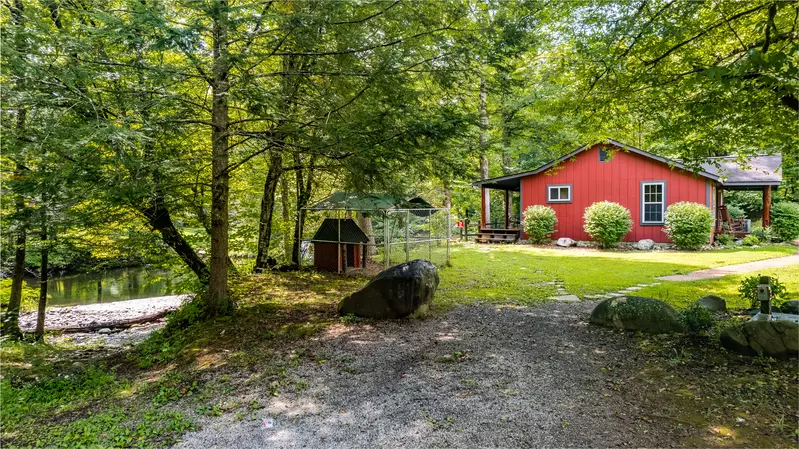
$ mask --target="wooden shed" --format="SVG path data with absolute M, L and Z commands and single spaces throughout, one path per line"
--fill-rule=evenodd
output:
M 365 233 L 360 229 L 353 219 L 344 219 L 326 218 L 321 225 L 311 240 L 314 250 L 314 266 L 319 269 L 338 273 L 345 272 L 350 268 L 362 268 L 365 264 L 365 254 L 364 247 L 369 240 Z

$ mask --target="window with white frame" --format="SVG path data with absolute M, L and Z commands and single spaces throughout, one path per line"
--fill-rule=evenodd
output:
M 666 181 L 655 181 L 651 182 L 642 182 L 642 224 L 664 224 L 664 214 L 666 206 Z
M 572 185 L 547 185 L 547 203 L 570 203 L 572 200 Z

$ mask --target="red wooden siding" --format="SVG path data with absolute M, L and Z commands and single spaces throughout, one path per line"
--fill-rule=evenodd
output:
M 319 269 L 336 273 L 344 271 L 343 266 L 344 260 L 342 259 L 344 255 L 344 251 L 347 251 L 347 266 L 351 268 L 362 268 L 362 259 L 361 244 L 341 244 L 341 254 L 339 254 L 339 245 L 336 243 L 330 243 L 314 242 L 314 266 Z
M 666 181 L 666 205 L 682 201 L 689 201 L 707 205 L 709 184 L 705 178 L 696 176 L 691 172 L 676 168 L 672 169 L 666 164 L 635 153 L 620 151 L 615 152 L 611 160 L 606 162 L 599 162 L 598 150 L 602 145 L 597 145 L 543 173 L 521 178 L 522 209 L 535 204 L 548 205 L 554 209 L 558 218 L 557 231 L 552 238 L 568 237 L 577 240 L 591 240 L 583 229 L 583 211 L 593 203 L 606 200 L 619 203 L 630 210 L 634 226 L 624 241 L 637 241 L 643 239 L 650 239 L 656 242 L 669 242 L 662 226 L 641 225 L 641 181 Z M 572 184 L 572 202 L 563 204 L 547 204 L 547 184 Z

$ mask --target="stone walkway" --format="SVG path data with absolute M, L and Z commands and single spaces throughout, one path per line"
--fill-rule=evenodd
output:
M 692 281 L 706 279 L 718 278 L 727 275 L 744 273 L 783 267 L 791 265 L 799 265 L 799 254 L 791 256 L 733 265 L 695 271 L 684 275 L 675 275 L 660 277 L 657 279 L 668 281 Z

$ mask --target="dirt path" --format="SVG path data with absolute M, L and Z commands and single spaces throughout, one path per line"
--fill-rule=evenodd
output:
M 679 427 L 648 422 L 646 405 L 636 401 L 617 386 L 630 380 L 645 362 L 629 335 L 587 325 L 586 320 L 596 302 L 552 303 L 536 308 L 463 307 L 437 318 L 350 325 L 335 325 L 304 348 L 316 362 L 301 364 L 291 372 L 303 387 L 271 397 L 269 385 L 255 386 L 246 394 L 236 393 L 226 400 L 246 403 L 255 399 L 266 406 L 245 419 L 226 416 L 205 419 L 199 432 L 186 434 L 179 448 L 348 447 L 416 448 L 439 447 L 546 447 L 673 446 L 679 441 Z M 264 428 L 264 420 L 274 419 L 274 428 Z
M 789 256 L 746 263 L 720 267 L 700 270 L 682 275 L 675 275 L 660 277 L 657 279 L 668 281 L 693 281 L 705 279 L 717 278 L 732 274 L 744 273 L 776 268 L 792 265 L 799 265 L 799 254 Z

